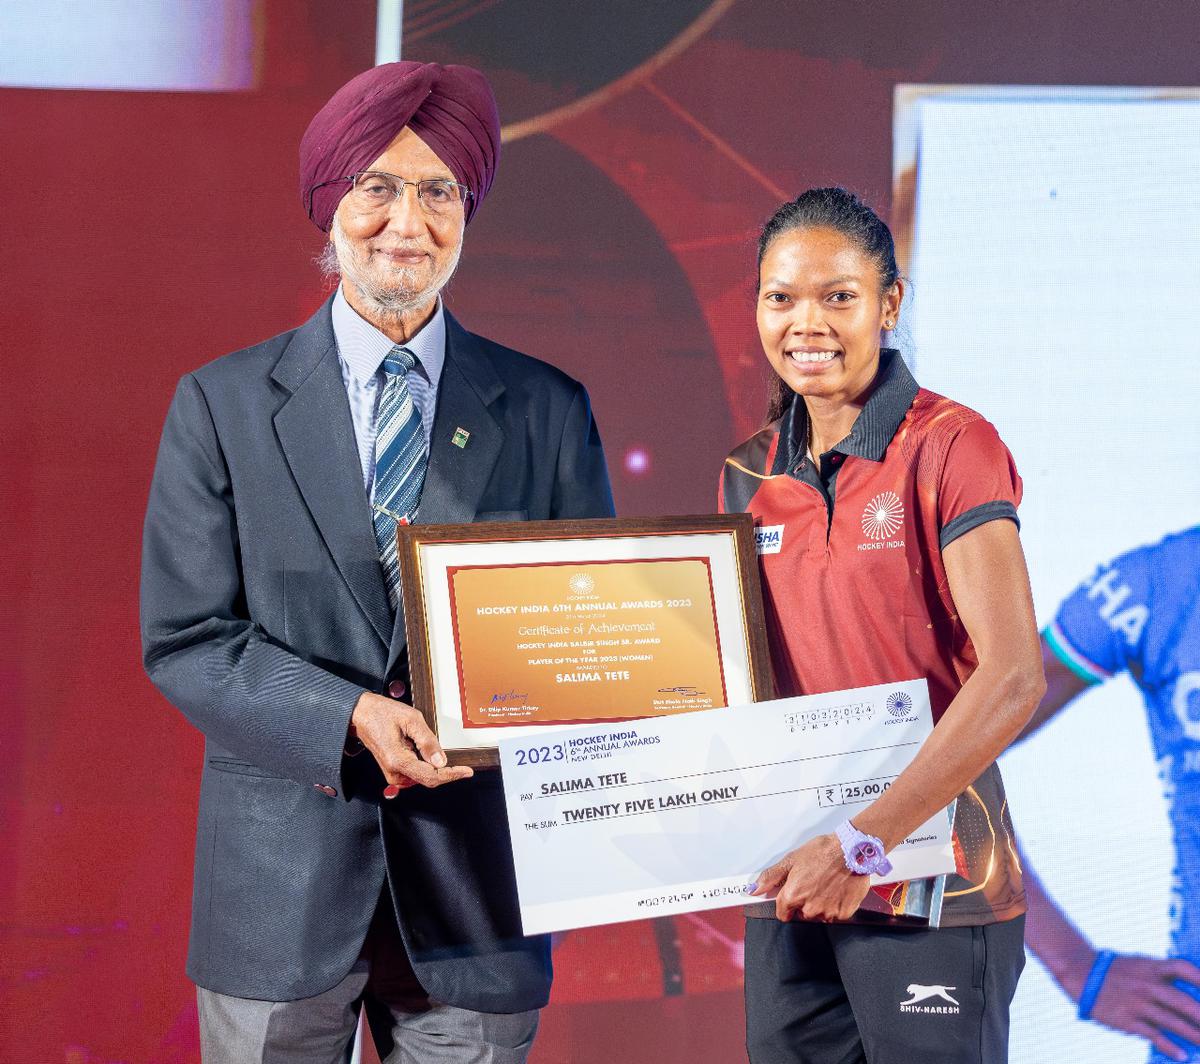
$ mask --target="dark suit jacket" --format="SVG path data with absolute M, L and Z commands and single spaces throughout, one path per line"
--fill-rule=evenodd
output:
M 188 975 L 203 987 L 241 997 L 287 1001 L 323 992 L 347 974 L 359 952 L 387 876 L 414 971 L 432 999 L 478 1011 L 516 1012 L 544 1005 L 551 985 L 548 942 L 522 938 L 502 794 L 494 771 L 432 791 L 414 788 L 381 803 L 382 778 L 369 755 L 342 757 L 350 714 L 363 689 L 383 693 L 389 680 L 407 677 L 404 617 L 391 618 L 327 303 L 301 328 L 220 359 L 181 379 L 165 423 L 145 524 L 141 601 L 144 661 L 152 681 L 206 736 L 199 811 Z M 467 332 L 447 314 L 447 349 L 418 522 L 610 517 L 611 492 L 600 442 L 584 388 L 554 368 Z M 450 443 L 459 426 L 471 434 L 465 449 Z

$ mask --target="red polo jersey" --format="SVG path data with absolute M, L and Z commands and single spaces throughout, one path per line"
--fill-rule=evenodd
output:
M 821 473 L 806 456 L 807 416 L 803 402 L 795 402 L 783 416 L 735 449 L 725 461 L 718 501 L 722 512 L 745 511 L 754 514 L 773 666 L 779 697 L 825 692 L 923 677 L 928 681 L 935 725 L 978 663 L 950 594 L 941 552 L 950 542 L 988 520 L 1016 520 L 1022 485 L 1009 452 L 990 423 L 970 409 L 917 386 L 898 352 L 884 351 L 877 385 L 847 438 L 821 456 Z M 1026 909 L 1014 839 L 999 769 L 993 764 L 959 800 L 954 836 L 964 876 L 949 877 L 942 918 L 944 926 L 980 924 L 1013 918 Z

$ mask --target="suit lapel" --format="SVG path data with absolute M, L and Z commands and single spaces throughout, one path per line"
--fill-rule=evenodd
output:
M 357 602 L 385 645 L 391 640 L 393 620 L 382 575 L 368 501 L 363 488 L 360 463 L 330 317 L 330 301 L 326 303 L 312 319 L 297 331 L 272 372 L 272 378 L 292 393 L 273 419 L 277 435 L 292 473 L 337 568 Z
M 504 442 L 504 432 L 489 408 L 505 388 L 478 339 L 467 331 L 446 311 L 446 356 L 438 389 L 437 409 L 431 437 L 429 462 L 416 519 L 416 524 L 443 524 L 470 523 L 476 515 L 478 504 L 489 483 Z M 402 610 L 397 618 L 390 645 L 389 671 L 406 643 Z

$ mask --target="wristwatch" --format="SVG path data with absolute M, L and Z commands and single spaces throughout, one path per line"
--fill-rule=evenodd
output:
M 835 833 L 841 845 L 846 866 L 852 873 L 860 875 L 886 875 L 893 870 L 893 866 L 886 856 L 883 843 L 879 838 L 861 832 L 847 819 L 837 826 Z

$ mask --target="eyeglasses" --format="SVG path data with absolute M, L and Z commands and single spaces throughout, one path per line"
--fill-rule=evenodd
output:
M 315 192 L 321 188 L 346 182 L 352 186 L 346 197 L 355 211 L 366 214 L 388 210 L 394 201 L 402 197 L 406 186 L 414 186 L 420 207 L 427 213 L 434 215 L 448 215 L 461 209 L 472 193 L 468 187 L 447 179 L 438 178 L 409 181 L 394 175 L 382 172 L 367 171 L 321 183 L 313 187 L 309 193 L 308 213 L 311 219 Z

